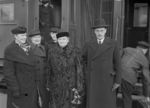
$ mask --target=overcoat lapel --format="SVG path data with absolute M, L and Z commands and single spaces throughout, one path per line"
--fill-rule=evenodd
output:
M 96 53 L 99 47 L 99 46 L 96 39 L 93 39 L 90 44 L 89 44 L 91 48 L 91 52 L 94 54 Z M 94 56 L 95 55 L 93 55 L 93 56 Z
M 109 39 L 105 38 L 103 44 L 98 45 L 98 47 L 95 53 L 95 54 L 92 59 L 94 59 L 98 57 L 105 52 L 110 48 L 112 47 L 111 43 L 110 43 Z
M 46 54 L 45 47 L 42 45 L 38 47 L 36 46 L 32 49 L 32 53 L 37 56 L 44 57 L 46 57 Z
M 10 50 L 12 51 L 8 51 L 10 52 L 6 54 L 6 58 L 9 60 L 16 61 L 22 63 L 29 64 L 30 65 L 34 65 L 34 61 L 33 56 L 29 51 L 29 55 L 26 54 L 23 50 L 24 49 L 22 49 L 14 42 L 13 41 L 12 46 Z

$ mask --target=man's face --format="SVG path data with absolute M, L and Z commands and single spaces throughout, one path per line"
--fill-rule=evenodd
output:
M 148 50 L 149 49 L 143 48 L 142 49 L 143 53 L 146 54 Z
M 16 34 L 15 36 L 15 40 L 22 44 L 26 43 L 27 38 L 27 34 L 25 33 L 21 34 Z
M 94 30 L 95 36 L 96 34 L 97 39 L 101 39 L 105 37 L 106 31 L 107 31 L 106 28 L 102 27 L 104 28 L 97 28 Z
M 40 35 L 36 35 L 36 36 L 31 37 L 31 40 L 33 44 L 38 45 L 41 43 L 41 36 Z
M 51 32 L 50 34 L 51 38 L 55 41 L 57 41 L 57 36 L 56 38 L 57 32 Z
M 64 47 L 68 45 L 69 41 L 69 38 L 65 36 L 63 37 L 58 38 L 58 40 L 57 40 L 60 47 L 64 48 Z

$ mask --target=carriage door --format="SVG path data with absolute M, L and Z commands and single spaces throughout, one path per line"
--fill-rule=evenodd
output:
M 38 0 L 27 0 L 27 23 L 28 33 L 30 34 L 31 31 L 38 30 L 39 28 L 39 4 Z
M 148 21 L 149 7 L 149 5 L 148 0 L 125 0 L 125 25 L 124 29 L 125 27 L 124 36 L 124 47 L 127 46 L 136 47 L 138 41 L 148 41 L 148 23 L 149 25 Z

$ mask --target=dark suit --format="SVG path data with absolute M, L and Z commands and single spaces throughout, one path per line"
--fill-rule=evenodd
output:
M 13 42 L 6 48 L 5 53 L 4 71 L 4 74 L 8 89 L 8 95 L 7 108 L 38 108 L 37 99 L 36 81 L 36 76 L 35 65 L 33 57 L 31 53 L 29 51 L 28 55 L 14 42 Z
M 98 44 L 96 39 L 87 43 L 83 49 L 83 59 L 87 64 L 86 82 L 87 84 L 87 108 L 116 108 L 116 96 L 115 92 L 112 92 L 112 87 L 114 83 L 120 83 L 120 58 L 119 49 L 116 41 L 109 39 L 104 39 L 104 40 L 103 44 L 100 45 Z

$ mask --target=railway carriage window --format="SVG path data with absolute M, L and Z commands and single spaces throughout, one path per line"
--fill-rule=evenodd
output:
M 14 21 L 14 4 L 12 3 L 9 3 L 5 4 L 0 4 L 0 23 L 7 23 L 5 24 L 10 23 Z
M 134 27 L 147 27 L 147 23 L 148 17 L 147 19 L 148 15 L 148 4 L 146 3 L 135 3 L 134 6 Z

